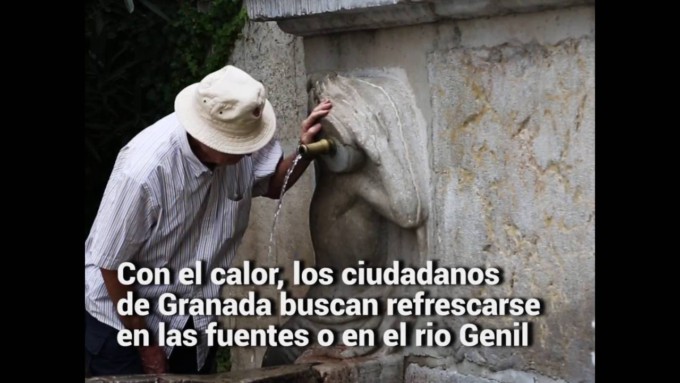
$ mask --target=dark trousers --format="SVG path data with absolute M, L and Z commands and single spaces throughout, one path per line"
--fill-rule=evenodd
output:
M 99 321 L 85 311 L 85 341 L 86 367 L 90 376 L 121 375 L 144 374 L 141 359 L 135 346 L 127 347 L 120 346 L 117 341 L 118 330 Z M 216 372 L 216 347 L 211 347 L 202 370 L 198 370 L 196 360 L 196 347 L 175 346 L 168 361 L 169 373 L 180 374 L 211 374 Z M 191 317 L 185 325 L 185 329 L 193 328 L 193 321 Z

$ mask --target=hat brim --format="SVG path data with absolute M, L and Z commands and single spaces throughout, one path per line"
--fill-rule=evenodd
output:
M 259 126 L 248 137 L 230 135 L 211 126 L 209 122 L 199 114 L 194 106 L 195 94 L 199 84 L 197 83 L 184 88 L 177 96 L 175 100 L 175 111 L 180 122 L 191 136 L 207 146 L 222 153 L 233 154 L 245 154 L 252 153 L 260 149 L 270 142 L 274 135 L 276 128 L 276 120 L 274 111 L 270 102 L 266 99 Z

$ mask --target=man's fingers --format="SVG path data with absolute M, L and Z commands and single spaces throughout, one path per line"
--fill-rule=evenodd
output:
M 321 125 L 318 120 L 328 115 L 332 107 L 332 103 L 328 100 L 323 100 L 314 108 L 307 118 L 303 121 L 302 126 L 302 135 L 301 140 L 304 143 L 308 143 L 321 129 Z
M 314 108 L 310 114 L 307 119 L 308 120 L 317 116 L 321 113 L 328 113 L 332 107 L 332 105 L 330 101 L 327 100 L 320 103 Z
M 326 115 L 330 112 L 330 108 L 326 109 L 323 109 L 313 110 L 308 117 L 308 119 L 312 119 L 320 117 L 318 116 Z
M 314 141 L 314 137 L 321 129 L 321 123 L 317 123 L 312 126 L 304 133 L 302 134 L 300 142 L 303 144 L 308 144 Z
M 306 130 L 310 127 L 319 119 L 326 116 L 331 111 L 328 109 L 324 110 L 321 110 L 313 111 L 305 121 L 304 119 L 303 128 L 305 130 Z
M 325 109 L 329 109 L 332 107 L 332 103 L 328 100 L 325 100 L 318 104 L 314 109 L 315 110 Z
M 319 123 L 317 123 L 313 125 L 308 129 L 306 131 L 303 135 L 306 136 L 313 136 L 321 130 L 321 124 Z
M 150 374 L 159 374 L 164 373 L 167 371 L 166 364 L 164 361 L 158 361 L 155 363 L 151 363 L 144 366 L 145 373 Z
M 321 125 L 320 123 L 316 123 L 308 129 L 306 133 L 310 135 L 313 135 L 317 133 L 321 130 Z
M 167 369 L 167 360 L 163 349 L 156 345 L 155 346 L 141 347 L 140 352 L 143 368 L 146 374 L 154 374 L 165 373 Z

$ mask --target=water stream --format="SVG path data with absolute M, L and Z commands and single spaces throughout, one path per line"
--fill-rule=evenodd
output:
M 296 166 L 298 162 L 303 156 L 299 153 L 294 160 L 291 166 L 288 170 L 285 176 L 283 184 L 279 198 L 278 205 L 275 213 L 273 222 L 270 234 L 268 252 L 267 260 L 273 265 L 274 261 L 271 257 L 272 257 L 272 250 L 275 243 L 274 237 L 275 229 L 281 209 L 286 188 L 289 178 Z

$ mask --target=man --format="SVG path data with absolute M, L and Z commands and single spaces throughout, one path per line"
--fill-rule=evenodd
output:
M 286 172 L 292 166 L 295 154 L 283 159 L 282 150 L 274 136 L 276 124 L 273 108 L 267 99 L 264 86 L 236 67 L 226 66 L 183 90 L 176 96 L 174 112 L 141 132 L 120 151 L 90 233 L 85 244 L 85 281 L 86 331 L 85 342 L 88 367 L 92 376 L 149 373 L 211 373 L 215 371 L 215 350 L 209 350 L 201 340 L 196 347 L 160 347 L 156 341 L 149 346 L 123 347 L 116 342 L 119 329 L 147 329 L 157 340 L 159 323 L 164 321 L 167 329 L 196 329 L 199 335 L 215 318 L 207 316 L 163 316 L 153 310 L 157 296 L 169 292 L 183 298 L 216 298 L 220 288 L 209 283 L 198 286 L 171 285 L 127 286 L 118 281 L 117 270 L 121 263 L 129 261 L 140 267 L 155 268 L 165 267 L 175 271 L 194 266 L 197 260 L 203 261 L 204 270 L 229 267 L 247 225 L 252 196 L 279 198 Z M 118 316 L 115 304 L 130 291 L 150 301 L 152 308 L 149 316 Z M 302 123 L 300 143 L 310 144 L 321 128 L 319 120 L 329 114 L 332 104 L 323 100 Z M 293 185 L 310 163 L 306 158 L 299 161 L 290 177 L 288 185 Z

